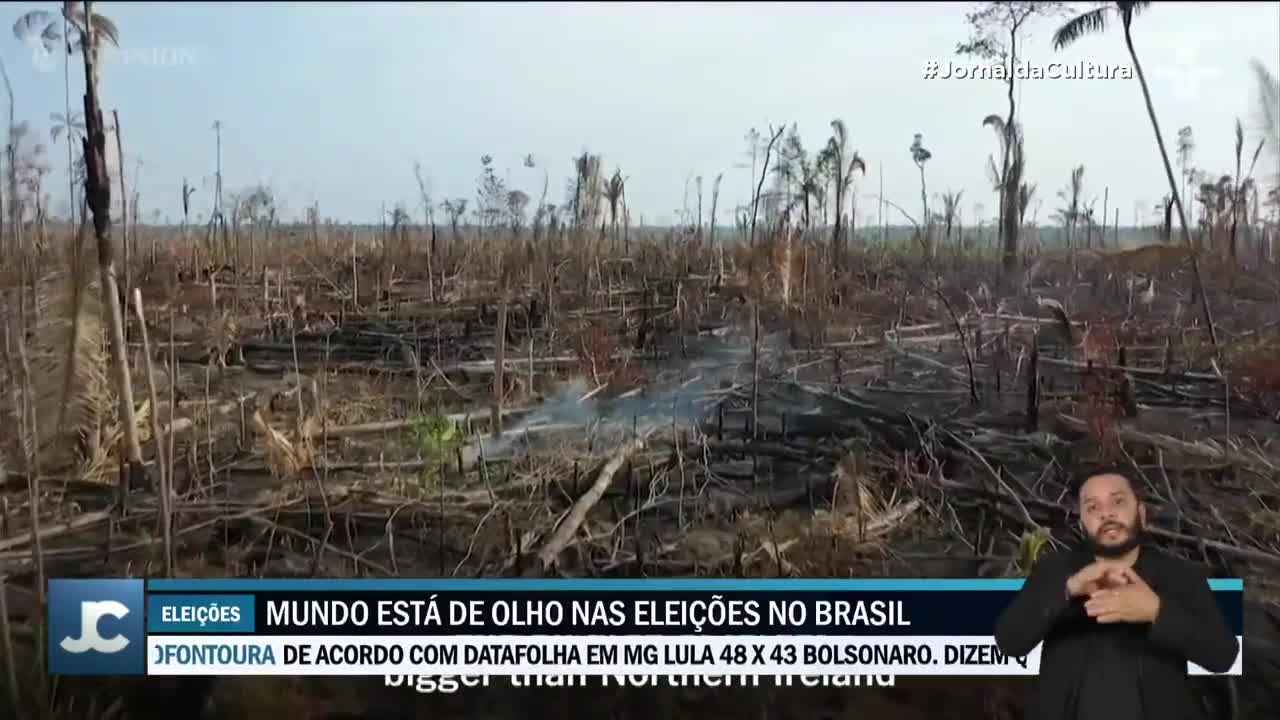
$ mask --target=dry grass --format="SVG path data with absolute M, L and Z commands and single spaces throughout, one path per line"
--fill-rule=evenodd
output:
M 76 273 L 50 273 L 37 286 L 35 307 L 30 319 L 34 321 L 27 342 L 30 396 L 21 382 L 14 384 L 19 396 L 9 406 L 9 427 L 27 427 L 15 410 L 34 406 L 35 429 L 40 439 L 36 458 L 42 470 L 57 472 L 96 455 L 104 440 L 103 429 L 114 420 L 115 395 L 108 378 L 100 290 L 96 281 L 80 282 Z M 33 448 L 14 445 L 21 435 L 6 433 L 7 453 L 19 458 Z M 14 316 L 13 328 L 21 327 Z

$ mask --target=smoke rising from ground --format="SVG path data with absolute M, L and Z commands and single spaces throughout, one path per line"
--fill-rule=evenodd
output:
M 640 434 L 673 426 L 700 424 L 714 408 L 716 402 L 736 387 L 749 396 L 751 383 L 752 348 L 750 335 L 726 333 L 723 337 L 705 335 L 686 338 L 683 351 L 689 359 L 682 362 L 679 347 L 667 350 L 678 364 L 655 369 L 656 379 L 614 398 L 587 397 L 594 388 L 590 381 L 580 376 L 568 380 L 539 406 L 505 429 L 501 437 L 476 439 L 464 453 L 478 459 L 481 443 L 485 458 L 507 456 L 530 435 L 552 426 L 576 426 L 594 433 L 635 431 Z M 761 334 L 759 346 L 759 364 L 762 379 L 768 365 L 785 347 L 786 333 Z

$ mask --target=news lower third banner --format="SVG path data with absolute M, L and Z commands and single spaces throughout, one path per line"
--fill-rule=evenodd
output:
M 396 579 L 56 579 L 49 582 L 49 672 L 57 675 L 313 675 L 563 676 L 640 675 L 672 676 L 849 675 L 1036 675 L 1041 648 L 1023 657 L 1004 656 L 992 638 L 996 621 L 1023 584 L 1021 579 L 646 579 L 642 580 Z M 1209 581 L 1229 627 L 1243 636 L 1243 583 L 1237 578 Z M 1242 674 L 1239 655 L 1228 675 Z M 1211 674 L 1190 663 L 1189 674 Z

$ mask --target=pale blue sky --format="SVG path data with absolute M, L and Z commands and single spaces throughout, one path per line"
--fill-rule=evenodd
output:
M 528 152 L 551 169 L 551 201 L 560 203 L 573 156 L 586 148 L 603 155 L 606 172 L 622 167 L 634 218 L 669 223 L 682 204 L 687 175 L 724 173 L 721 222 L 750 194 L 743 135 L 753 126 L 796 122 L 811 151 L 827 140 L 831 118 L 844 118 L 869 171 L 859 194 L 876 193 L 882 163 L 886 197 L 918 212 L 919 178 L 908 151 L 913 133 L 921 132 L 934 157 L 926 168 L 930 192 L 963 188 L 966 217 L 980 201 L 991 216 L 997 204 L 983 170 L 997 143 L 981 117 L 1006 110 L 1000 82 L 922 79 L 926 60 L 965 62 L 952 51 L 967 34 L 964 3 L 752 4 L 629 4 L 101 3 L 94 6 L 119 24 L 122 50 L 104 66 L 103 105 L 120 111 L 129 176 L 141 156 L 142 212 L 180 217 L 182 177 L 201 187 L 192 203 L 208 213 L 214 164 L 213 120 L 223 121 L 224 185 L 230 192 L 260 181 L 274 187 L 288 218 L 317 200 L 324 216 L 375 222 L 381 206 L 401 201 L 419 218 L 413 162 L 422 161 L 436 198 L 474 196 L 481 154 L 492 154 L 498 169 L 537 200 L 543 175 L 521 165 Z M 1156 3 L 1135 23 L 1135 39 L 1168 144 L 1180 126 L 1193 125 L 1199 145 L 1195 160 L 1216 174 L 1232 168 L 1233 122 L 1240 115 L 1250 130 L 1257 94 L 1249 58 L 1280 69 L 1280 3 Z M 1037 80 L 1021 84 L 1029 180 L 1039 183 L 1045 221 L 1074 163 L 1084 163 L 1087 196 L 1110 188 L 1111 204 L 1129 224 L 1137 202 L 1149 209 L 1164 191 L 1165 181 L 1136 80 Z M 63 109 L 62 64 L 41 70 L 31 51 L 6 30 L 0 51 L 15 90 L 18 120 L 29 120 L 47 138 L 49 113 Z M 1027 60 L 1129 64 L 1118 29 L 1054 55 L 1048 41 L 1057 21 L 1042 21 L 1030 29 Z M 65 213 L 65 146 L 54 146 L 53 209 Z M 55 3 L 6 4 L 1 15 L 9 26 L 25 11 Z M 82 66 L 72 70 L 72 106 L 81 103 Z M 859 218 L 874 220 L 875 201 L 863 198 Z

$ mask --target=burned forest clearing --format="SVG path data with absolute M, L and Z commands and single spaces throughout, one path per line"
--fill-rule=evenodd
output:
M 375 226 L 322 219 L 318 204 L 297 221 L 278 218 L 272 190 L 260 185 L 222 203 L 222 127 L 218 124 L 217 201 L 208 221 L 189 218 L 184 180 L 182 225 L 139 222 L 140 195 L 107 159 L 128 149 L 128 111 L 104 113 L 92 48 L 117 42 L 115 26 L 68 13 L 81 43 L 70 68 L 84 85 L 73 218 L 53 218 L 20 132 L 11 132 L 0 223 L 0 640 L 6 672 L 0 706 L 45 718 L 195 717 L 208 700 L 207 717 L 320 717 L 328 709 L 477 717 L 458 697 L 318 679 L 228 678 L 210 688 L 49 677 L 44 672 L 45 579 L 53 577 L 1023 577 L 1045 550 L 1073 542 L 1078 524 L 1068 478 L 1089 463 L 1121 464 L 1140 477 L 1153 541 L 1209 565 L 1217 576 L 1243 578 L 1247 592 L 1244 674 L 1227 699 L 1241 719 L 1265 717 L 1280 696 L 1280 195 L 1260 185 L 1280 157 L 1238 134 L 1233 172 L 1216 182 L 1171 170 L 1157 221 L 1124 227 L 1082 200 L 1083 166 L 1073 171 L 1054 220 L 1027 217 L 1036 189 L 1024 176 L 1022 129 L 1009 79 L 1009 111 L 980 122 L 997 139 L 991 162 L 995 216 L 963 224 L 959 192 L 927 192 L 923 135 L 910 148 L 921 196 L 910 211 L 876 195 L 882 217 L 869 223 L 856 198 L 868 170 L 839 119 L 819 152 L 805 152 L 794 123 L 751 133 L 753 196 L 723 225 L 719 176 L 671 228 L 633 222 L 622 172 L 604 173 L 601 155 L 575 156 L 567 201 L 559 207 L 506 184 L 486 154 L 475 201 L 432 199 L 416 167 L 425 213 L 416 219 L 399 203 Z M 492 716 L 543 710 L 608 717 L 677 712 L 794 717 L 1017 717 L 1022 683 L 998 678 L 899 678 L 894 688 L 799 693 L 799 689 L 723 694 L 689 690 L 580 697 L 485 696 Z M 969 18 L 978 36 L 1008 19 L 994 11 Z M 163 691 L 191 710 L 146 708 Z M 1161 154 L 1166 147 L 1146 97 Z
M 9 345 L 18 388 L 30 387 L 36 421 L 37 507 L 33 507 L 21 446 L 6 448 L 3 556 L 10 573 L 55 576 L 120 572 L 193 577 L 499 576 L 1018 577 L 1045 547 L 1071 538 L 1067 472 L 1085 462 L 1130 463 L 1150 485 L 1156 539 L 1211 559 L 1226 573 L 1244 576 L 1261 611 L 1277 602 L 1278 474 L 1275 297 L 1258 290 L 1274 282 L 1275 268 L 1204 277 L 1217 317 L 1220 354 L 1186 308 L 1185 273 L 1170 273 L 1167 291 L 1129 309 L 1122 285 L 1048 273 L 1030 292 L 974 297 L 999 271 L 980 254 L 944 249 L 930 262 L 901 249 L 868 247 L 849 252 L 845 274 L 831 276 L 824 244 L 797 242 L 787 282 L 778 277 L 783 235 L 721 254 L 672 234 L 634 242 L 625 256 L 603 242 L 519 241 L 504 237 L 440 243 L 432 260 L 430 237 L 358 242 L 359 231 L 328 228 L 309 241 L 263 241 L 258 270 L 238 274 L 221 266 L 194 282 L 161 250 L 134 273 L 144 325 L 132 311 L 127 331 L 146 481 L 122 495 L 118 424 L 92 282 L 86 294 L 69 408 L 58 421 L 70 333 L 64 308 L 75 279 L 60 272 L 37 286 L 27 341 Z M 34 594 L 10 583 L 9 613 L 39 607 Z M 156 488 L 171 477 L 173 501 L 164 509 Z

